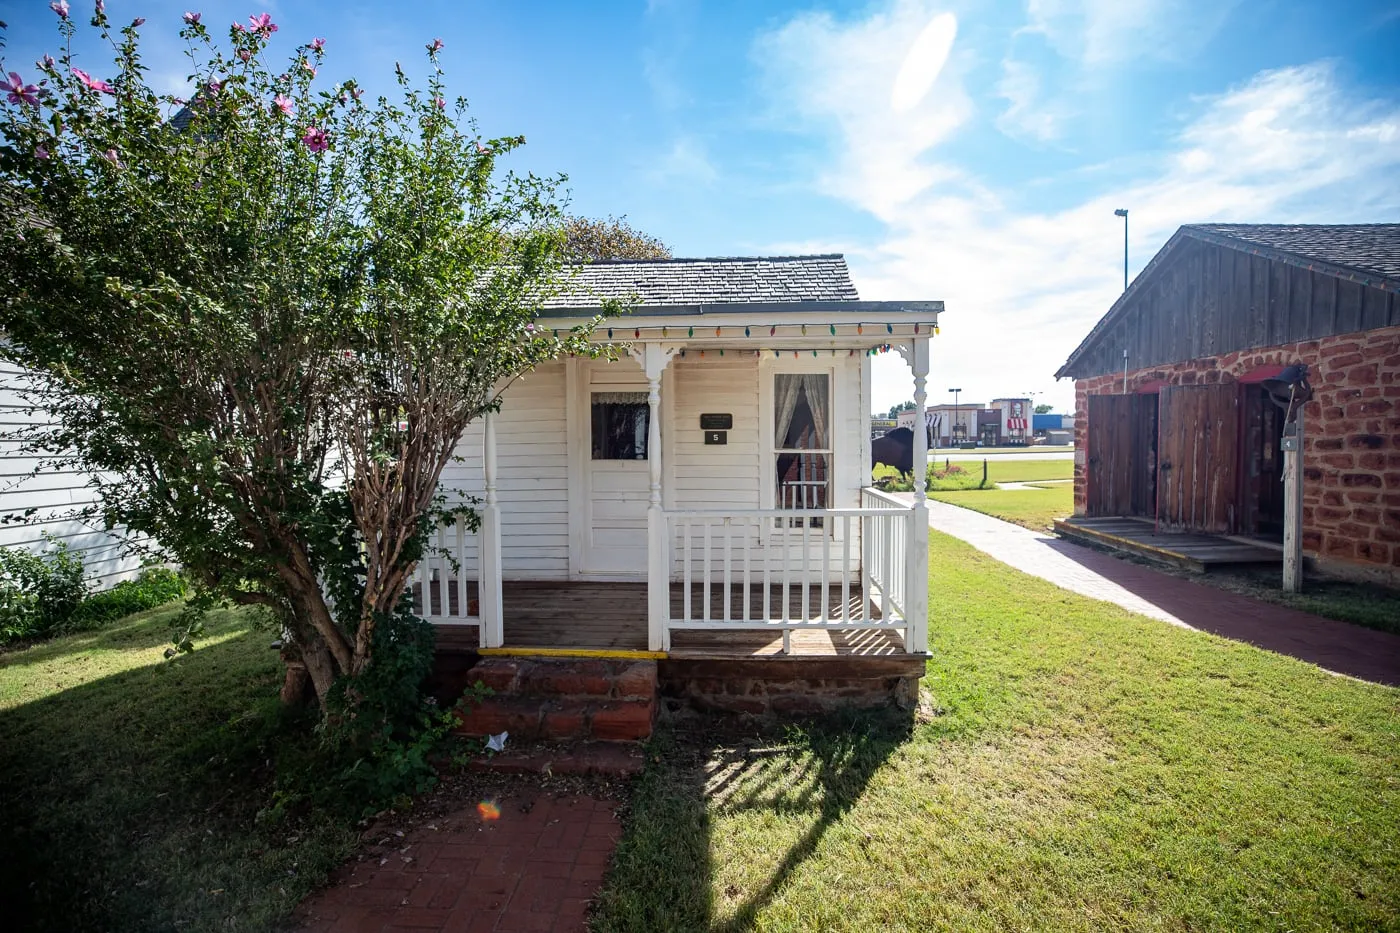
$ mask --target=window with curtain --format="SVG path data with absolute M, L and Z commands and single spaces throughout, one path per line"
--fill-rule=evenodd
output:
M 790 509 L 827 509 L 830 498 L 831 455 L 831 426 L 830 375 L 826 373 L 779 373 L 774 375 L 774 458 L 777 508 Z
M 649 407 L 647 392 L 594 392 L 591 401 L 592 460 L 646 460 L 648 456 Z

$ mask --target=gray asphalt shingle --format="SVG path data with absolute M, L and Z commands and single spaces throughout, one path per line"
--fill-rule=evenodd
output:
M 593 307 L 608 299 L 637 303 L 641 307 L 822 301 L 855 301 L 859 299 L 842 254 L 782 257 L 751 257 L 598 262 L 574 267 L 564 292 L 548 301 L 544 307 Z
M 1400 224 L 1283 225 L 1279 224 L 1194 224 L 1183 227 L 1187 231 L 1199 231 L 1265 248 L 1287 252 L 1299 257 L 1316 260 L 1366 273 L 1400 279 Z

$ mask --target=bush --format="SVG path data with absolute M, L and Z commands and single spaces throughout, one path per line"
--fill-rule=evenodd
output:
M 947 469 L 940 470 L 930 465 L 926 477 L 926 489 L 930 492 L 996 488 L 995 484 L 990 482 L 983 483 L 983 475 L 981 471 L 970 472 L 955 464 L 949 464 Z M 913 475 L 908 473 L 902 474 L 891 467 L 881 464 L 874 467 L 872 474 L 874 484 L 882 490 L 896 492 L 907 492 L 913 490 Z
M 16 547 L 0 549 L 0 643 L 45 636 L 60 630 L 82 603 L 87 593 L 82 560 L 64 543 L 47 538 L 52 548 L 43 554 Z
M 97 628 L 136 612 L 147 610 L 184 597 L 187 591 L 186 583 L 178 572 L 165 567 L 149 566 L 142 570 L 136 579 L 120 582 L 108 590 L 95 593 L 84 599 L 68 621 L 67 628 L 81 630 Z

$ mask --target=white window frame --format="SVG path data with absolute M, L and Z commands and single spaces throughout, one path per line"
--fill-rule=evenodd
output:
M 840 507 L 839 497 L 844 486 L 844 427 L 849 401 L 841 390 L 841 378 L 844 374 L 845 360 L 830 356 L 830 351 L 819 351 L 822 355 L 812 358 L 810 350 L 798 351 L 800 355 L 794 359 L 790 350 L 775 358 L 768 350 L 759 367 L 759 414 L 761 470 L 760 496 L 761 508 L 774 509 L 779 507 L 776 501 L 776 459 L 780 450 L 774 437 L 776 428 L 773 408 L 775 376 L 781 374 L 827 374 L 828 380 L 830 426 L 828 430 L 830 447 L 826 451 L 831 464 L 828 492 L 828 507 Z M 831 534 L 839 522 L 830 522 L 827 531 Z M 786 532 L 801 534 L 801 528 L 791 528 Z

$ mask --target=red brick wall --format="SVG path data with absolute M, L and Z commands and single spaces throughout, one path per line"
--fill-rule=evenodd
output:
M 1129 371 L 1128 392 L 1155 380 L 1172 386 L 1231 382 L 1260 367 L 1300 362 L 1307 363 L 1315 397 L 1304 408 L 1304 486 L 1303 545 L 1305 553 L 1326 563 L 1336 562 L 1382 572 L 1383 576 L 1400 580 L 1400 327 L 1391 327 Z M 1086 488 L 1087 396 L 1123 392 L 1123 374 L 1077 380 L 1075 441 L 1074 498 L 1076 515 L 1085 513 Z

